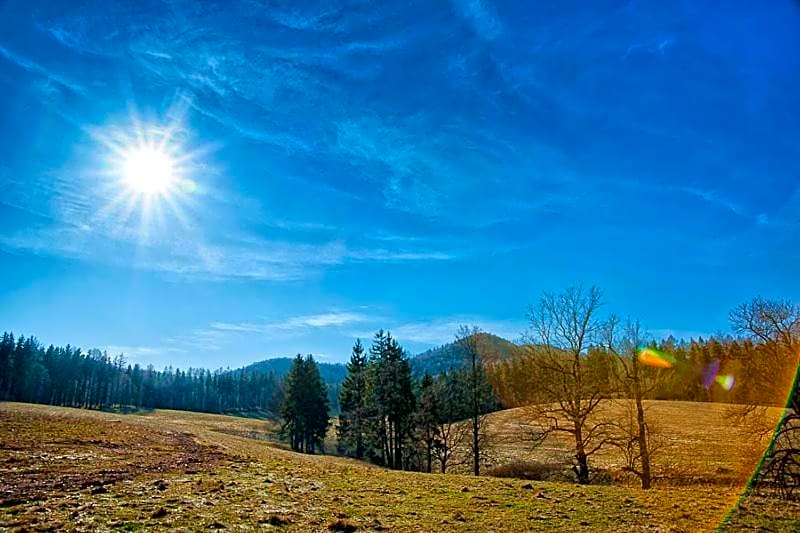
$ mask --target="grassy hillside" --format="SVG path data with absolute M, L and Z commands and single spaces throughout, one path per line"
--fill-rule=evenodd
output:
M 475 531 L 585 530 L 620 531 L 709 531 L 719 524 L 741 490 L 735 485 L 660 486 L 648 492 L 621 485 L 588 486 L 494 478 L 395 472 L 341 458 L 299 455 L 258 439 L 272 429 L 264 421 L 172 411 L 157 411 L 143 415 L 122 415 L 36 405 L 4 403 L 0 405 L 0 529 L 28 528 L 149 530 L 250 529 L 281 528 L 288 531 L 335 531 L 362 530 L 421 531 L 442 530 Z M 680 414 L 674 425 L 684 427 L 678 441 L 692 450 L 697 442 L 727 454 L 736 449 L 732 434 L 705 430 L 718 419 L 713 407 L 691 404 L 665 407 L 664 415 Z M 789 532 L 799 526 L 800 508 L 755 498 L 734 518 L 736 528 L 757 525 Z M 515 435 L 516 412 L 497 413 L 496 426 Z M 680 423 L 693 408 L 693 425 Z M 674 461 L 684 461 L 687 454 L 676 454 Z
M 654 475 L 658 478 L 655 483 L 673 486 L 691 484 L 740 486 L 749 479 L 761 454 L 768 443 L 766 439 L 758 440 L 736 428 L 726 414 L 731 407 L 727 404 L 665 401 L 645 401 L 645 408 L 653 436 L 653 444 L 658 447 L 653 456 Z M 554 434 L 538 447 L 532 446 L 527 436 L 531 414 L 525 407 L 489 414 L 489 421 L 494 440 L 492 455 L 496 466 L 520 460 L 553 463 L 570 464 L 575 444 L 567 434 Z M 622 458 L 614 447 L 605 447 L 589 460 L 592 465 L 606 471 L 615 479 L 624 482 Z M 609 402 L 602 404 L 597 414 L 598 419 L 624 419 L 625 402 Z M 777 422 L 781 409 L 770 409 L 769 415 Z

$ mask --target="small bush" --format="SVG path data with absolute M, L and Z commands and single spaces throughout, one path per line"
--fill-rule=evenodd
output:
M 331 522 L 328 526 L 329 531 L 346 532 L 346 533 L 355 532 L 358 528 L 358 526 L 352 522 L 348 520 L 340 519 L 335 520 L 337 521 Z
M 557 463 L 544 463 L 536 461 L 516 461 L 487 469 L 486 474 L 494 477 L 523 479 L 537 481 L 572 481 L 574 477 L 571 472 L 568 465 Z

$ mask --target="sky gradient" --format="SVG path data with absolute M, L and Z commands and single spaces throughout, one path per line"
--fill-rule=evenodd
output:
M 794 2 L 597 1 L 519 3 L 470 0 L 446 2 L 37 2 L 9 0 L 0 4 L 0 327 L 48 342 L 123 351 L 131 363 L 230 368 L 272 356 L 313 353 L 328 361 L 345 361 L 355 336 L 368 337 L 378 328 L 390 329 L 411 353 L 451 340 L 458 323 L 473 323 L 512 340 L 524 333 L 526 308 L 544 291 L 592 283 L 605 289 L 605 311 L 638 317 L 653 334 L 687 336 L 729 331 L 727 313 L 733 306 L 756 295 L 799 299 L 800 222 L 800 6 Z M 121 195 L 113 146 L 134 142 L 137 132 L 158 136 L 168 130 L 190 188 L 149 206 Z

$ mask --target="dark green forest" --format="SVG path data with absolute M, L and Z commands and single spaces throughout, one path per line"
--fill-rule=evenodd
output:
M 532 431 L 543 437 L 566 428 L 552 422 L 561 417 L 590 434 L 598 429 L 590 416 L 602 399 L 632 400 L 639 411 L 639 433 L 606 434 L 603 443 L 637 442 L 645 452 L 649 435 L 640 402 L 647 399 L 729 403 L 741 406 L 786 405 L 787 398 L 775 391 L 791 391 L 788 405 L 798 407 L 796 331 L 800 322 L 800 309 L 789 303 L 754 299 L 731 312 L 733 330 L 741 335 L 681 340 L 642 337 L 637 322 L 594 318 L 603 294 L 594 287 L 587 291 L 579 287 L 557 295 L 546 294 L 531 315 L 531 329 L 540 333 L 518 345 L 474 328 L 461 327 L 454 342 L 412 358 L 389 332 L 377 331 L 368 350 L 357 340 L 347 365 L 320 365 L 310 356 L 264 361 L 238 370 L 164 369 L 127 364 L 122 353 L 113 357 L 102 351 L 41 345 L 35 338 L 4 333 L 0 345 L 0 399 L 95 409 L 163 408 L 281 418 L 284 436 L 294 450 L 308 453 L 323 452 L 331 415 L 340 415 L 336 425 L 338 453 L 396 469 L 445 473 L 454 466 L 469 465 L 478 476 L 492 437 L 484 421 L 487 414 L 503 408 L 530 406 L 534 415 Z M 775 479 L 788 479 L 780 457 L 796 457 L 795 448 L 782 445 L 768 449 L 764 471 Z M 576 475 L 581 483 L 590 482 L 588 457 L 597 450 L 578 440 Z M 794 437 L 796 411 L 788 411 L 778 430 Z M 585 315 L 577 329 L 559 328 L 563 317 Z M 651 366 L 640 357 L 650 349 L 662 362 Z M 631 471 L 644 467 L 648 461 L 640 458 L 630 465 Z M 644 489 L 650 487 L 650 473 L 641 474 Z
M 280 374 L 271 369 L 208 370 L 196 369 L 180 370 L 169 367 L 159 371 L 150 366 L 144 368 L 137 364 L 128 364 L 122 354 L 112 356 L 98 350 L 85 351 L 69 345 L 61 347 L 50 345 L 45 347 L 34 338 L 4 333 L 0 345 L 0 400 L 7 400 L 96 409 L 106 409 L 116 407 L 141 408 L 162 408 L 217 413 L 238 413 L 271 416 L 277 414 L 282 397 Z
M 265 416 L 277 416 L 283 399 L 283 381 L 294 362 L 291 358 L 270 359 L 239 369 L 156 369 L 126 362 L 124 354 L 110 355 L 95 349 L 85 350 L 71 346 L 44 346 L 35 338 L 4 333 L 0 345 L 0 399 L 96 409 L 124 406 L 143 408 L 164 408 L 216 413 L 247 413 Z M 784 359 L 776 358 L 763 344 L 750 339 L 717 337 L 681 340 L 670 338 L 653 343 L 657 348 L 674 355 L 679 363 L 676 369 L 649 394 L 652 399 L 741 403 L 775 403 L 769 384 L 793 365 L 790 354 Z M 490 334 L 480 333 L 480 350 L 496 395 L 504 408 L 529 403 L 536 367 L 529 361 L 536 353 L 535 346 L 515 344 Z M 412 357 L 406 356 L 416 388 L 425 373 L 435 376 L 456 372 L 464 365 L 464 352 L 457 343 L 450 343 Z M 342 384 L 348 372 L 344 364 L 317 363 L 326 389 L 331 414 L 339 414 Z M 720 371 L 743 377 L 730 391 L 704 386 L 703 373 L 716 360 Z M 611 380 L 608 357 L 601 349 L 596 348 L 588 355 L 601 379 Z

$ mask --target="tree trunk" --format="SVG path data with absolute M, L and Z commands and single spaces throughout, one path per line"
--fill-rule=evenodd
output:
M 471 377 L 472 399 L 472 434 L 473 440 L 472 444 L 473 458 L 473 472 L 475 476 L 480 476 L 480 459 L 479 436 L 479 406 L 478 402 L 477 363 L 477 353 L 473 347 L 471 355 L 471 365 L 472 373 Z
M 637 395 L 636 401 L 638 430 L 638 438 L 642 465 L 641 478 L 642 489 L 650 489 L 652 480 L 651 475 L 651 469 L 649 451 L 646 428 L 644 409 L 642 403 L 641 395 Z
M 356 459 L 362 459 L 364 455 L 363 430 L 363 421 L 361 412 L 357 412 L 356 417 L 357 424 L 355 424 L 356 434 Z
M 428 440 L 427 445 L 426 465 L 426 469 L 427 473 L 431 473 L 432 471 L 432 445 L 430 441 L 431 440 Z
M 577 478 L 579 484 L 589 484 L 589 474 L 588 459 L 582 438 L 581 426 L 577 426 L 575 431 L 576 447 L 576 458 L 577 464 L 573 469 L 576 474 Z
M 475 413 L 472 420 L 473 428 L 473 469 L 475 477 L 480 475 L 480 460 L 479 437 L 479 426 L 477 413 Z

